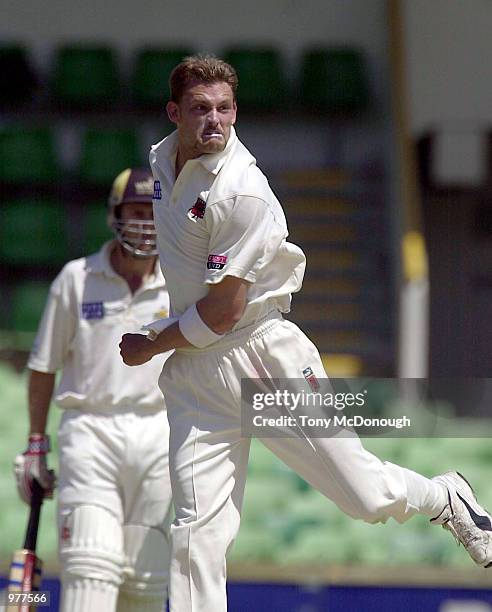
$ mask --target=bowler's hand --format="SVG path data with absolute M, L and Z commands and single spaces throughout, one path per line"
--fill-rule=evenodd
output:
M 143 364 L 149 361 L 155 354 L 153 348 L 153 342 L 147 340 L 146 336 L 141 334 L 124 334 L 119 345 L 121 355 L 124 363 L 129 366 L 135 366 Z

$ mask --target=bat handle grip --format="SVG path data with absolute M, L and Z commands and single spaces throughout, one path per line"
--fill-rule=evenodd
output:
M 35 478 L 32 485 L 32 494 L 31 498 L 29 519 L 25 537 L 24 548 L 28 550 L 35 551 L 36 547 L 37 537 L 41 507 L 44 496 L 44 489 Z
M 44 489 L 41 485 L 38 480 L 34 478 L 32 485 L 31 508 L 36 506 L 40 506 L 42 504 L 44 496 Z

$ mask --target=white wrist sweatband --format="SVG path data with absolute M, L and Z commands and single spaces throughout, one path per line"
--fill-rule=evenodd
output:
M 162 318 L 152 322 L 152 323 L 142 326 L 141 329 L 148 332 L 147 339 L 151 341 L 155 341 L 160 333 L 165 329 L 170 326 L 177 321 L 178 321 L 178 317 L 172 317 L 168 318 Z
M 198 348 L 203 348 L 212 344 L 221 339 L 224 336 L 216 333 L 207 326 L 201 318 L 198 312 L 195 304 L 194 304 L 188 308 L 179 319 L 179 328 L 182 334 L 189 343 Z

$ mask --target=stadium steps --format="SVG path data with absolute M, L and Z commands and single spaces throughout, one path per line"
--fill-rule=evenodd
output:
M 297 225 L 293 236 L 296 241 L 300 243 L 307 241 L 322 240 L 335 244 L 347 244 L 356 243 L 358 239 L 357 227 L 350 223 L 338 223 L 318 221 L 313 221 L 309 223 L 307 222 Z
M 384 375 L 391 371 L 393 355 L 392 322 L 389 298 L 391 291 L 388 269 L 389 253 L 387 225 L 382 182 L 377 176 L 363 177 L 345 170 L 301 169 L 282 173 L 274 178 L 274 188 L 284 208 L 289 226 L 289 239 L 303 249 L 307 258 L 307 269 L 302 291 L 294 296 L 292 310 L 288 317 L 300 326 L 316 344 L 322 353 L 330 356 L 326 360 L 329 370 L 339 375 L 351 375 L 367 373 Z
M 340 168 L 335 169 L 319 168 L 299 168 L 297 169 L 290 169 L 279 174 L 277 179 L 289 188 L 305 189 L 307 185 L 309 188 L 338 189 L 346 187 L 351 181 L 350 173 Z
M 295 297 L 295 304 L 302 299 L 321 298 L 328 303 L 336 303 L 350 299 L 356 302 L 369 302 L 372 304 L 376 304 L 382 308 L 384 305 L 384 291 L 364 277 L 360 276 L 355 276 L 351 277 L 348 275 L 324 274 L 320 275 L 312 274 L 308 269 L 308 273 L 304 280 L 303 285 L 302 292 Z

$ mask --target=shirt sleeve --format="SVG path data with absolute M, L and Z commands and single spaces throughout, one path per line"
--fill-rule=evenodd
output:
M 209 251 L 206 265 L 205 282 L 209 284 L 219 283 L 227 275 L 244 279 L 252 283 L 256 281 L 258 273 L 272 260 L 288 234 L 285 222 L 277 219 L 269 204 L 262 199 L 250 196 L 238 196 L 215 204 L 207 212 L 206 219 L 210 233 Z
M 63 276 L 63 271 L 52 284 L 34 344 L 27 364 L 29 369 L 47 373 L 54 373 L 64 365 L 71 343 L 76 331 L 76 316 L 72 311 L 71 306 L 69 280 Z

